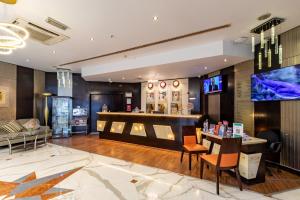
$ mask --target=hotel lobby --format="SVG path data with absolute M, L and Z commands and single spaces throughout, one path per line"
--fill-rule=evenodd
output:
M 52 199 L 81 200 L 147 200 L 204 200 L 208 199 L 261 200 L 296 200 L 300 195 L 300 86 L 300 2 L 291 0 L 212 1 L 151 0 L 88 0 L 63 0 L 0 0 L 0 200 L 48 200 Z

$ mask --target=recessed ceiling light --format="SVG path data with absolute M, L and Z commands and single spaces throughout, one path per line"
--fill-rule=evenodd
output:
M 90 41 L 94 41 L 94 38 L 92 37 L 91 36 Z
M 123 77 L 122 76 L 122 80 L 125 80 L 127 78 Z
M 207 70 L 207 66 L 205 66 L 204 69 Z
M 30 62 L 30 59 L 26 59 L 26 62 Z
M 227 59 L 225 57 L 224 62 L 227 62 Z
M 158 21 L 158 16 L 153 16 L 153 20 L 154 22 Z
M 57 52 L 54 50 L 51 52 L 54 54 Z
M 114 38 L 115 37 L 112 33 L 110 36 L 110 38 Z

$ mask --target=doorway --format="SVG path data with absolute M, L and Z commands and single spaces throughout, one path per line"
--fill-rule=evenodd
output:
M 125 110 L 124 105 L 124 101 L 123 94 L 121 93 L 113 93 L 111 94 L 91 94 L 90 97 L 90 132 L 96 132 L 97 130 L 96 125 L 97 127 L 98 114 L 96 113 L 102 111 L 102 107 L 105 103 L 108 107 L 108 110 L 111 112 L 124 112 Z

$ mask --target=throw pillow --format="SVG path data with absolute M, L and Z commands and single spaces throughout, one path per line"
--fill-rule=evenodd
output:
M 1 126 L 0 129 L 5 132 L 10 133 L 14 133 L 19 132 L 23 130 L 23 128 L 18 122 L 14 121 L 10 121 L 10 122 L 6 124 Z
M 24 128 L 28 129 L 27 130 L 31 129 L 32 130 L 36 130 L 40 128 L 40 125 L 38 120 L 36 119 L 30 119 L 30 120 L 23 124 L 22 124 Z

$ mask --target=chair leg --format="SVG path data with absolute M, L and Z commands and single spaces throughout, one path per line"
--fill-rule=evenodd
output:
M 181 155 L 181 160 L 180 160 L 182 164 L 184 154 L 184 150 L 182 150 Z
M 193 154 L 189 153 L 189 170 L 191 170 L 192 160 L 192 155 Z
M 217 195 L 219 195 L 219 177 L 220 173 L 219 169 L 216 169 L 216 174 L 217 178 L 216 189 Z
M 241 192 L 243 190 L 242 185 L 242 184 L 239 172 L 238 168 L 235 168 L 236 175 L 238 182 L 240 190 Z
M 204 178 L 203 177 L 204 163 L 204 161 L 201 157 L 200 160 L 200 179 Z

